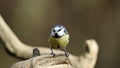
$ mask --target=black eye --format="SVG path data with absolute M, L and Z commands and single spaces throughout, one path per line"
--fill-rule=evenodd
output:
M 61 31 L 61 29 L 57 30 L 60 31 Z
M 54 32 L 55 32 L 54 28 L 53 31 Z

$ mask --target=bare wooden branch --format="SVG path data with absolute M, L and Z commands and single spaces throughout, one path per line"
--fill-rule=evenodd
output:
M 23 66 L 23 67 L 21 67 L 21 68 L 24 68 L 25 66 L 29 66 L 27 68 L 40 68 L 40 65 L 42 65 L 39 63 L 41 60 L 43 60 L 43 62 L 47 61 L 45 59 L 48 59 L 48 61 L 52 61 L 52 59 L 62 62 L 60 60 L 54 58 L 50 58 L 49 54 L 51 52 L 49 48 L 45 48 L 45 47 L 32 47 L 32 46 L 30 46 L 23 43 L 17 37 L 8 26 L 5 21 L 3 20 L 2 16 L 0 15 L 0 37 L 4 41 L 5 45 L 9 51 L 19 57 L 26 58 L 27 59 L 27 58 L 31 58 L 31 59 L 25 60 L 25 61 L 21 61 L 21 62 L 16 63 L 12 66 L 12 68 L 20 68 L 20 67 L 16 67 L 16 66 Z M 98 49 L 99 50 L 98 44 L 96 43 L 96 41 L 92 39 L 88 40 L 85 41 L 85 51 L 83 55 L 80 55 L 80 56 L 75 56 L 75 55 L 70 54 L 69 59 L 64 56 L 64 59 L 67 59 L 67 61 L 70 59 L 71 63 L 74 68 L 94 68 L 95 65 L 97 60 Z M 31 58 L 33 56 L 33 50 L 34 48 L 38 48 L 40 51 L 41 56 L 35 57 L 34 58 Z M 63 52 L 62 51 L 59 51 L 57 50 L 55 52 L 57 52 L 58 55 L 60 54 L 63 54 Z M 34 67 L 34 65 L 30 63 L 33 63 L 34 60 L 34 63 L 38 63 L 37 67 Z M 62 64 L 63 66 L 69 66 L 70 64 L 69 63 L 66 63 L 66 64 Z M 46 63 L 43 63 L 43 65 L 46 64 L 45 66 L 48 66 L 50 68 L 49 65 L 46 64 L 47 62 Z M 63 57 L 63 56 L 57 56 L 56 58 Z M 51 68 L 54 68 L 55 65 L 51 66 Z M 61 64 L 59 64 L 55 66 L 60 66 Z M 46 57 L 46 54 L 48 57 Z M 39 62 L 39 59 L 41 59 Z M 60 67 L 60 68 L 63 68 L 63 67 Z M 67 68 L 67 67 L 64 67 L 64 68 Z M 66 60 L 64 61 L 65 62 Z M 30 67 L 33 66 L 33 67 Z M 48 68 L 46 67 L 46 68 Z M 62 60 L 62 59 L 61 59 Z M 58 62 L 57 62 L 58 63 Z M 69 65 L 68 65 L 69 64 Z M 43 68 L 43 67 L 42 67 Z
M 69 58 L 68 58 L 63 55 L 59 55 L 55 57 L 53 57 L 49 55 L 42 55 L 40 56 L 34 57 L 25 61 L 22 61 L 14 64 L 11 68 L 73 68 L 70 62 Z

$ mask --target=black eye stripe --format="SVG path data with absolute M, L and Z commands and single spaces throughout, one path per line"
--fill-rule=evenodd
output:
M 61 29 L 57 30 L 60 31 L 61 31 Z
M 55 32 L 54 28 L 53 31 L 54 32 Z

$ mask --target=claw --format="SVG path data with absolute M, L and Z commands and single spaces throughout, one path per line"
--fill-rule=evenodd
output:
M 55 57 L 55 53 L 51 52 L 53 53 L 49 53 L 53 56 L 51 57 Z
M 68 57 L 69 57 L 69 53 L 67 52 L 65 48 L 63 48 L 61 49 L 65 52 L 65 56 Z
M 69 53 L 67 52 L 65 52 L 65 56 L 68 57 L 69 57 Z

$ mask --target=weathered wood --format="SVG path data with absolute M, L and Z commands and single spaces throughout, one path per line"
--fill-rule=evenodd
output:
M 58 55 L 54 57 L 53 57 L 49 55 L 40 55 L 42 56 L 37 56 L 24 61 L 23 61 L 13 64 L 11 68 L 73 68 L 69 59 L 70 58 L 65 57 L 67 56 L 62 55 Z
M 76 55 L 70 54 L 69 59 L 64 56 L 58 56 L 56 58 L 50 58 L 50 56 L 49 56 L 50 52 L 51 52 L 49 48 L 45 48 L 45 47 L 32 47 L 32 46 L 27 45 L 21 42 L 16 35 L 12 31 L 8 26 L 5 21 L 3 20 L 2 16 L 0 15 L 0 37 L 3 41 L 5 43 L 6 48 L 8 49 L 11 53 L 15 54 L 18 57 L 26 58 L 27 59 L 27 58 L 30 58 L 31 59 L 25 60 L 25 61 L 20 61 L 20 62 L 14 64 L 12 67 L 12 68 L 26 68 L 27 65 L 27 68 L 40 68 L 41 66 L 40 66 L 42 64 L 38 63 L 38 65 L 37 65 L 34 67 L 34 65 L 33 65 L 33 61 L 37 61 L 37 62 L 40 62 L 42 60 L 44 63 L 42 65 L 46 66 L 46 67 L 42 67 L 42 68 L 46 68 L 49 67 L 50 68 L 51 67 L 51 68 L 55 68 L 55 66 L 61 66 L 60 68 L 63 68 L 62 66 L 71 66 L 71 67 L 73 66 L 74 68 L 94 68 L 95 65 L 97 60 L 97 55 L 98 55 L 99 48 L 97 42 L 94 40 L 93 39 L 90 39 L 85 41 L 85 51 L 83 55 L 80 55 L 80 56 L 75 56 Z M 34 48 L 38 48 L 40 51 L 41 56 L 35 57 L 33 59 L 32 56 L 33 56 L 33 50 Z M 53 62 L 52 60 L 56 60 L 57 62 L 55 62 L 56 65 L 54 65 L 53 66 L 51 65 L 50 67 L 47 63 L 47 62 L 44 62 L 44 61 L 46 61 L 47 58 L 49 63 L 50 61 Z M 64 54 L 62 51 L 55 50 L 55 52 L 59 55 L 59 54 Z M 55 59 L 60 57 L 63 57 L 64 59 L 68 59 L 63 61 L 62 61 L 62 58 L 61 58 L 61 61 L 60 61 L 60 59 L 59 60 L 57 59 Z M 66 63 L 70 59 L 71 64 L 70 63 Z M 36 58 L 41 59 L 41 60 L 38 60 L 38 61 L 36 60 Z M 63 64 L 61 63 L 61 61 L 63 62 L 66 62 Z M 23 67 L 16 67 L 16 66 L 23 66 Z M 48 57 L 45 57 L 47 55 Z M 60 64 L 57 64 L 57 63 L 60 63 Z M 67 68 L 67 67 L 64 67 L 64 68 Z M 32 65 L 33 67 L 31 67 Z M 71 65 L 72 64 L 72 66 Z M 32 64 L 31 63 L 32 63 Z M 39 64 L 40 64 L 40 65 Z M 46 65 L 45 65 L 46 64 Z M 62 64 L 62 65 L 61 64 Z M 58 67 L 57 67 L 58 68 Z M 69 68 L 70 68 L 70 67 Z

